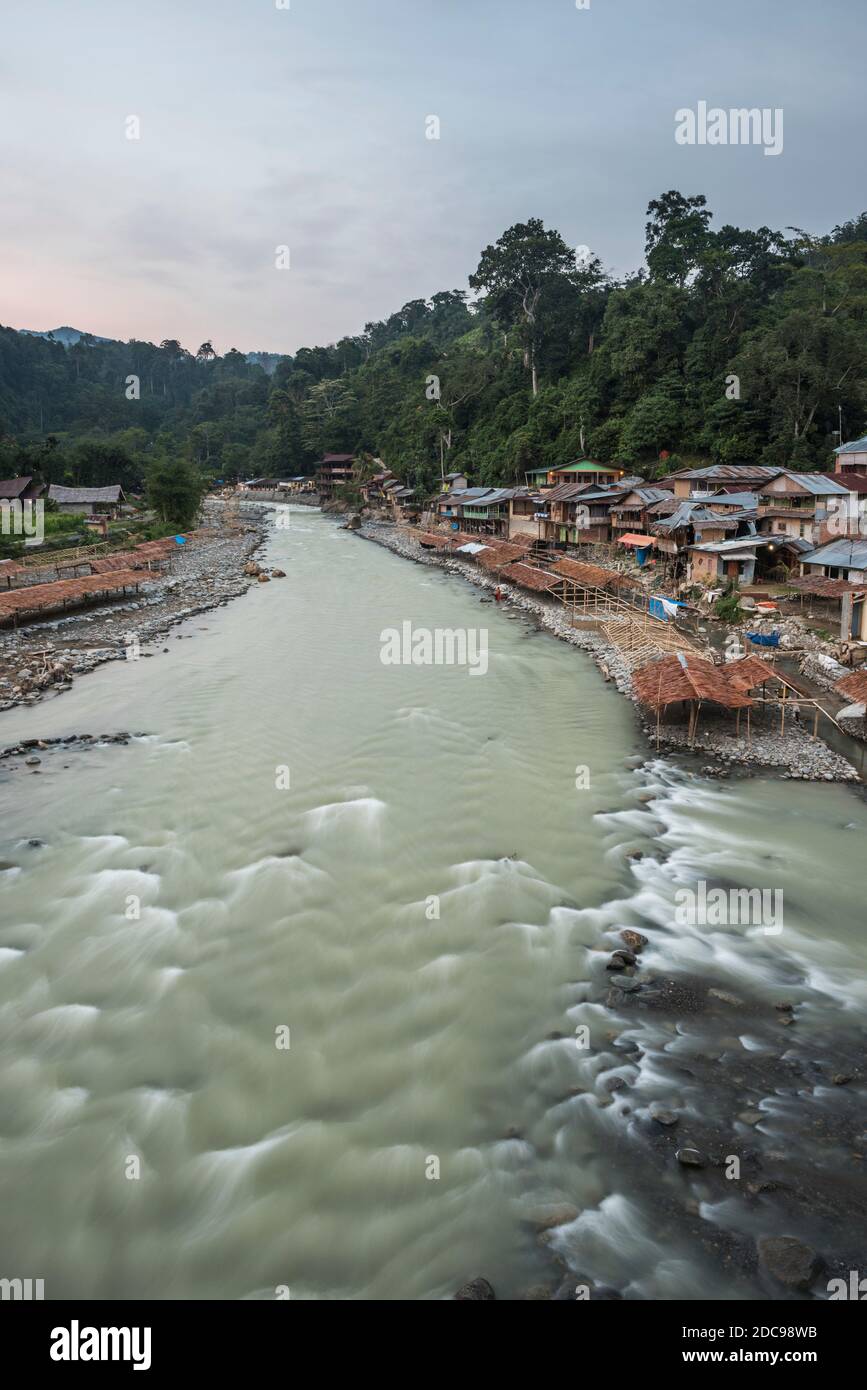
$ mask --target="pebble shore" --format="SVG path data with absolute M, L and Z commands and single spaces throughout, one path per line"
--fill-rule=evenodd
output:
M 215 528 L 214 535 L 177 551 L 170 573 L 166 573 L 132 600 L 112 601 L 67 615 L 0 632 L 0 711 L 37 702 L 70 689 L 74 679 L 107 662 L 126 659 L 128 640 L 135 638 L 145 659 L 154 653 L 145 649 L 167 639 L 171 628 L 189 618 L 229 603 L 256 582 L 256 575 L 245 574 L 245 565 L 265 540 L 268 513 L 246 507 L 241 529 L 223 530 L 224 509 L 219 503 L 205 502 L 203 524 Z

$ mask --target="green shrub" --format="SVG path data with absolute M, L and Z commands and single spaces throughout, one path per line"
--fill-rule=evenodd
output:
M 740 597 L 737 590 L 724 595 L 715 602 L 714 609 L 716 616 L 729 623 L 737 623 L 743 621 L 743 615 L 740 609 Z

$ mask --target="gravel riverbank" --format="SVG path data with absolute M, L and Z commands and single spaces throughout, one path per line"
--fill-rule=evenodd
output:
M 171 628 L 191 617 L 226 604 L 257 582 L 257 575 L 244 573 L 245 567 L 265 539 L 269 513 L 246 507 L 240 525 L 226 526 L 224 506 L 212 501 L 205 503 L 203 525 L 214 528 L 213 535 L 181 549 L 172 557 L 172 568 L 132 599 L 110 601 L 71 614 L 0 631 L 0 711 L 54 697 L 71 688 L 74 679 L 109 661 L 124 660 L 133 641 L 137 642 L 139 655 L 144 658 L 154 654 L 146 649 L 166 639 Z

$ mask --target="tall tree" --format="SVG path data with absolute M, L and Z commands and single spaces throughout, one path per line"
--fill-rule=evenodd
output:
M 194 523 L 207 487 L 207 482 L 191 462 L 180 458 L 174 459 L 161 454 L 149 466 L 146 479 L 148 504 L 155 512 L 161 525 L 179 531 L 189 530 Z
M 645 251 L 648 267 L 652 278 L 673 283 L 681 287 L 685 286 L 696 269 L 709 240 L 709 225 L 712 214 L 706 210 L 707 199 L 702 195 L 686 197 L 676 190 L 670 190 L 648 204 L 647 214 Z
M 471 288 L 485 291 L 489 310 L 504 328 L 518 327 L 522 338 L 525 366 L 530 371 L 533 396 L 538 392 L 537 357 L 547 290 L 548 305 L 569 286 L 575 283 L 576 262 L 575 253 L 556 230 L 546 230 L 541 219 L 531 219 L 525 224 L 516 224 L 505 232 L 496 243 L 484 249 L 476 272 L 468 278 Z

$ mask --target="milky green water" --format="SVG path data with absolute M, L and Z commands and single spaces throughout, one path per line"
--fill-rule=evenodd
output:
M 735 1296 L 700 1251 L 660 1246 L 652 1221 L 654 1175 L 643 1190 L 625 1179 L 623 1120 L 601 1083 L 624 1060 L 610 1050 L 616 1018 L 589 997 L 604 972 L 606 932 L 638 920 L 657 925 L 657 956 L 768 990 L 795 971 L 821 1012 L 831 994 L 863 1008 L 864 944 L 852 913 L 851 846 L 865 828 L 864 805 L 850 791 L 755 782 L 724 790 L 671 772 L 662 762 L 635 772 L 624 761 L 642 747 L 631 710 L 584 656 L 496 610 L 460 580 L 410 564 L 302 509 L 270 537 L 268 557 L 288 575 L 184 626 L 167 655 L 106 666 L 54 702 L 4 717 L 0 740 L 125 729 L 148 733 L 127 746 L 45 753 L 40 773 L 3 774 L 0 797 L 0 897 L 0 1276 L 44 1278 L 47 1297 L 273 1298 L 424 1299 L 443 1297 L 481 1273 L 507 1298 L 553 1276 L 532 1221 L 552 1203 L 581 1213 L 566 1242 L 569 1261 L 642 1297 Z M 762 873 L 787 885 L 792 904 L 783 944 L 671 931 L 673 880 L 709 864 L 744 882 Z M 487 627 L 490 669 L 479 677 L 458 666 L 383 666 L 379 633 L 408 619 L 425 627 Z M 663 843 L 672 857 L 666 867 L 644 859 L 635 873 L 625 853 Z M 576 1049 L 573 1030 L 586 1021 L 593 1047 Z M 589 768 L 589 787 L 576 789 L 576 766 Z M 649 807 L 637 798 L 650 785 L 660 798 Z

